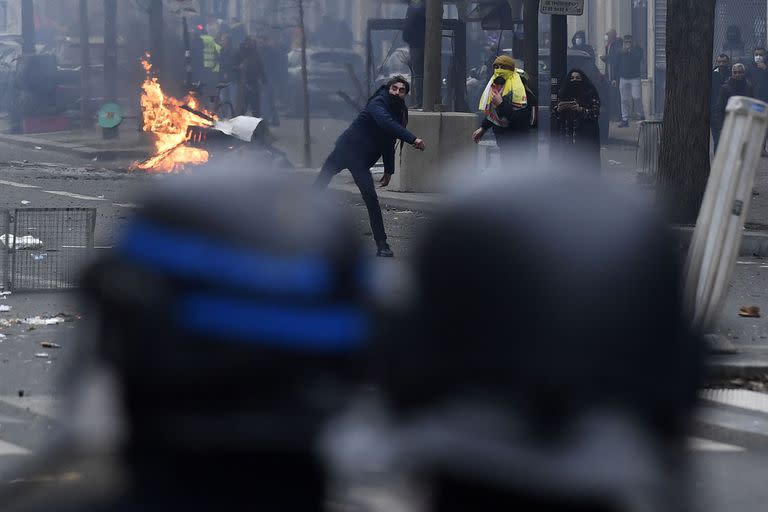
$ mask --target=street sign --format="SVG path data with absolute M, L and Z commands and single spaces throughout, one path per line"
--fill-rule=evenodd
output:
M 123 118 L 122 110 L 120 106 L 114 103 L 107 103 L 101 107 L 98 113 L 98 123 L 101 128 L 115 128 L 122 122 Z
M 584 0 L 540 0 L 540 13 L 547 15 L 581 16 L 584 12 Z
M 184 17 L 192 17 L 197 16 L 200 12 L 199 0 L 165 0 L 165 4 L 171 14 Z

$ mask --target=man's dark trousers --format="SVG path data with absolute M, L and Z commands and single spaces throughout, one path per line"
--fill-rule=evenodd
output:
M 382 214 L 370 169 L 378 158 L 372 162 L 366 161 L 355 155 L 345 155 L 344 149 L 337 146 L 326 160 L 315 183 L 317 188 L 325 188 L 334 176 L 344 169 L 349 169 L 366 205 L 374 238 L 377 244 L 385 242 L 387 238 L 385 231 Z

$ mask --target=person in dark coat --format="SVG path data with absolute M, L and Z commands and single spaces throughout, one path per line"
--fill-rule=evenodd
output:
M 480 108 L 484 114 L 481 126 L 473 133 L 473 139 L 477 144 L 489 129 L 493 130 L 497 144 L 502 155 L 502 162 L 510 164 L 512 160 L 531 153 L 536 146 L 536 141 L 529 136 L 534 120 L 533 109 L 538 105 L 536 96 L 527 84 L 527 76 L 517 72 L 515 60 L 507 55 L 499 55 L 493 63 L 494 73 L 490 80 L 481 100 Z M 509 84 L 510 80 L 518 83 L 516 87 Z
M 746 77 L 754 89 L 754 98 L 768 103 L 768 62 L 766 62 L 766 48 L 759 47 L 754 50 L 753 62 L 746 65 Z
M 325 188 L 334 176 L 344 169 L 349 169 L 367 207 L 373 234 L 377 247 L 377 257 L 392 257 L 393 253 L 388 244 L 381 211 L 370 168 L 382 157 L 384 165 L 384 174 L 381 180 L 382 186 L 387 186 L 394 172 L 395 158 L 395 146 L 398 139 L 422 151 L 426 148 L 424 141 L 406 129 L 408 113 L 404 100 L 410 90 L 410 85 L 404 77 L 396 76 L 390 80 L 371 97 L 364 109 L 345 132 L 337 139 L 335 147 L 324 163 L 315 183 L 316 187 Z
M 601 105 L 598 91 L 584 72 L 578 69 L 572 69 L 568 74 L 568 81 L 559 92 L 558 102 L 554 114 L 559 126 L 559 132 L 566 149 L 570 147 L 577 149 L 579 160 L 576 164 L 584 167 L 588 171 L 600 173 L 601 168 L 600 151 L 600 133 L 599 120 Z
M 237 77 L 240 83 L 239 91 L 240 97 L 236 111 L 248 112 L 249 107 L 254 117 L 261 117 L 261 87 L 267 83 L 267 76 L 264 67 L 261 53 L 258 47 L 256 34 L 251 34 L 243 42 L 235 55 L 234 62 Z
M 571 40 L 573 49 L 588 52 L 593 59 L 596 56 L 594 48 L 586 42 L 586 36 L 585 31 L 579 29 L 574 35 Z
M 732 68 L 732 77 L 721 87 L 717 105 L 715 124 L 719 132 L 721 132 L 724 124 L 727 104 L 731 97 L 736 96 L 741 96 L 754 97 L 754 89 L 752 85 L 746 78 L 746 73 L 745 66 L 740 63 L 735 63 Z M 717 151 L 717 143 L 714 150 Z
M 715 63 L 715 67 L 712 73 L 710 108 L 710 122 L 713 140 L 716 149 L 720 136 L 720 127 L 716 121 L 717 115 L 717 108 L 721 88 L 727 82 L 731 75 L 730 58 L 724 53 L 718 56 Z

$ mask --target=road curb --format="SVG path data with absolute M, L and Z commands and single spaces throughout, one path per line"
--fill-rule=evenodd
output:
M 3 142 L 29 148 L 39 148 L 43 150 L 54 151 L 68 154 L 80 157 L 86 159 L 97 159 L 101 161 L 111 161 L 119 159 L 144 159 L 148 154 L 147 149 L 129 148 L 100 149 L 84 145 L 73 144 L 54 141 L 21 135 L 5 134 L 0 134 L 0 142 Z
M 696 412 L 693 419 L 693 425 L 694 435 L 707 439 L 748 449 L 766 450 L 768 446 L 768 416 L 757 412 L 727 406 L 723 406 L 704 400 L 700 407 Z
M 439 211 L 446 203 L 445 198 L 439 194 L 430 194 L 429 199 L 424 199 L 422 194 L 392 192 L 382 189 L 378 189 L 379 201 L 382 206 L 390 208 L 407 209 L 429 213 Z M 768 257 L 768 232 L 749 230 L 745 230 L 742 236 L 739 253 L 740 256 Z M 690 245 L 693 234 L 693 226 L 670 226 L 683 249 L 687 249 Z M 333 184 L 329 187 L 339 194 L 349 199 L 360 199 L 360 194 L 354 185 L 338 184 Z

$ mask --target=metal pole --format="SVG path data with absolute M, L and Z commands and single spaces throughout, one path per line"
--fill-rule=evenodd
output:
M 539 0 L 525 0 L 524 9 L 524 54 L 525 70 L 529 77 L 529 87 L 538 95 L 538 58 L 539 48 L 538 35 L 539 13 Z
M 188 24 L 186 17 L 182 17 L 183 38 L 185 53 L 185 87 L 189 90 L 192 86 L 192 66 L 191 47 Z
M 443 5 L 443 0 L 426 0 L 426 17 L 424 61 L 423 98 L 423 111 L 428 112 L 435 111 L 435 106 L 441 102 L 440 96 L 442 75 L 441 64 L 442 25 Z
M 301 52 L 302 74 L 303 101 L 304 105 L 303 111 L 304 119 L 303 127 L 304 137 L 304 166 L 310 169 L 312 160 L 311 155 L 310 123 L 309 110 L 308 78 L 307 65 L 307 46 L 304 15 L 304 0 L 299 0 L 299 18 L 301 34 Z
M 454 64 L 453 80 L 454 98 L 454 110 L 458 112 L 470 112 L 466 99 L 467 54 L 466 23 L 460 20 L 456 25 L 453 33 L 454 41 L 454 54 L 453 58 Z
M 115 102 L 117 99 L 117 0 L 104 0 L 105 23 L 104 28 L 104 78 L 105 102 Z M 119 135 L 119 127 L 102 129 L 102 138 L 107 139 L 117 138 Z
M 90 106 L 91 96 L 89 76 L 90 66 L 90 36 L 88 22 L 88 0 L 79 0 L 80 30 L 81 70 L 81 128 L 84 129 L 88 128 L 90 124 Z
M 21 7 L 22 11 L 22 51 L 23 55 L 32 55 L 36 53 L 35 42 L 36 44 L 36 38 L 34 22 L 34 7 L 33 0 L 22 0 Z
M 149 12 L 150 38 L 150 48 L 152 68 L 155 76 L 161 78 L 164 67 L 164 57 L 163 32 L 164 28 L 163 15 L 163 0 L 152 0 Z
M 554 117 L 554 110 L 558 101 L 558 95 L 567 71 L 567 17 L 564 15 L 551 15 L 551 48 L 550 52 L 551 62 L 551 102 L 550 107 L 552 140 L 550 142 L 550 152 L 556 143 L 556 139 L 558 132 L 558 124 Z

